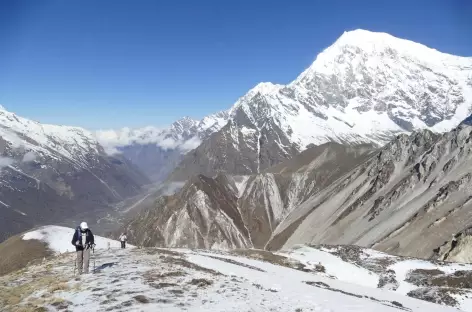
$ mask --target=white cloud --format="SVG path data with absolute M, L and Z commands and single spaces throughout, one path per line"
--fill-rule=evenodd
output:
M 162 186 L 162 195 L 167 196 L 173 195 L 174 194 L 180 190 L 185 184 L 185 182 L 171 182 L 170 184 L 166 184 Z
M 155 127 L 151 126 L 132 130 L 126 127 L 119 130 L 99 130 L 94 133 L 97 140 L 103 147 L 106 153 L 110 155 L 116 154 L 121 152 L 116 148 L 126 146 L 134 143 L 141 144 L 156 144 L 160 146 L 161 143 L 165 134 L 163 130 Z M 164 140 L 163 145 L 166 148 L 172 148 L 175 143 Z
M 180 142 L 175 140 L 171 138 L 166 138 L 161 141 L 156 143 L 156 145 L 164 149 L 174 149 L 178 146 Z
M 23 140 L 14 132 L 8 129 L 3 129 L 5 128 L 0 127 L 0 137 L 2 137 L 5 141 L 10 142 L 12 147 L 15 148 L 19 148 L 23 146 L 24 144 Z
M 104 150 L 107 155 L 111 156 L 119 154 L 123 153 L 121 151 L 116 148 L 118 147 L 112 146 L 103 146 Z
M 100 130 L 95 132 L 95 136 L 100 145 L 104 148 L 105 153 L 109 155 L 115 155 L 121 152 L 116 148 L 128 145 L 131 143 L 129 134 L 130 130 L 129 128 L 124 128 L 118 131 L 112 130 Z
M 11 158 L 7 157 L 0 156 L 0 169 L 4 167 L 9 166 L 15 162 L 15 160 Z
M 112 130 L 100 130 L 95 133 L 96 138 L 98 142 L 104 146 L 124 146 L 129 145 L 131 141 L 130 138 L 130 134 L 129 136 L 130 129 L 128 128 L 124 128 L 118 131 Z
M 201 142 L 198 137 L 193 137 L 186 141 L 170 137 L 168 130 L 150 126 L 138 129 L 123 128 L 119 130 L 99 130 L 94 133 L 97 140 L 104 149 L 107 154 L 111 155 L 119 153 L 121 152 L 117 148 L 135 144 L 154 144 L 166 150 L 179 148 L 181 150 L 185 152 L 196 148 Z
M 25 154 L 24 155 L 22 161 L 25 162 L 30 162 L 35 160 L 37 156 L 33 151 L 30 151 Z
M 195 136 L 185 142 L 179 146 L 179 149 L 186 152 L 194 149 L 198 147 L 202 142 L 199 138 Z

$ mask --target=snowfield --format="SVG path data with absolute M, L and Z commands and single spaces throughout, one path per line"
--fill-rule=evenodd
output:
M 256 250 L 212 251 L 206 250 L 142 248 L 119 249 L 116 241 L 97 238 L 98 247 L 93 256 L 94 274 L 74 276 L 74 263 L 75 253 L 64 253 L 29 266 L 22 270 L 0 278 L 0 311 L 20 311 L 44 308 L 40 311 L 211 311 L 280 311 L 285 312 L 318 311 L 322 312 L 349 311 L 377 312 L 390 311 L 462 311 L 454 307 L 436 304 L 406 296 L 401 292 L 376 288 L 381 275 L 346 260 L 343 255 L 337 256 L 340 249 L 333 247 L 318 247 L 298 246 L 294 249 L 278 253 Z M 39 239 L 48 243 L 51 248 L 59 252 L 64 251 L 73 229 L 51 226 L 24 234 L 26 239 Z M 404 261 L 398 268 L 397 277 L 410 265 L 409 270 L 423 265 L 418 262 Z M 361 261 L 384 259 L 383 254 L 375 252 L 362 253 Z M 459 307 L 464 311 L 472 311 L 472 306 L 463 301 Z M 108 241 L 115 243 L 110 250 L 103 248 Z M 470 266 L 461 265 L 461 270 L 472 270 Z M 452 265 L 448 266 L 451 271 L 456 268 Z M 66 238 L 57 238 L 60 233 Z M 385 255 L 393 260 L 398 258 Z
M 47 245 L 53 252 L 58 253 L 63 253 L 68 252 L 75 251 L 75 247 L 71 243 L 72 237 L 74 233 L 75 229 L 66 227 L 58 226 L 44 226 L 32 231 L 25 233 L 22 237 L 23 240 L 28 240 L 33 239 L 41 241 L 47 244 Z M 108 244 L 110 244 L 110 248 L 120 248 L 121 244 L 119 241 L 106 238 L 100 236 L 94 235 L 95 245 L 96 243 L 95 249 L 108 249 Z M 135 246 L 127 244 L 131 249 Z
M 455 300 L 455 305 L 465 311 L 472 311 L 472 292 L 469 285 L 462 288 L 449 288 L 449 284 L 457 286 L 462 282 L 459 276 L 465 276 L 465 279 L 470 279 L 472 275 L 472 265 L 460 263 L 432 262 L 425 260 L 393 256 L 378 251 L 352 246 L 323 246 L 311 247 L 304 245 L 298 245 L 291 249 L 278 254 L 293 258 L 310 267 L 318 263 L 324 266 L 328 275 L 340 281 L 369 287 L 386 289 L 402 295 L 410 296 L 417 291 L 421 292 L 426 289 L 431 292 L 430 296 L 443 303 L 447 301 L 449 295 L 451 302 Z M 437 283 L 440 277 L 442 285 Z M 419 287 L 416 283 L 424 284 Z
M 305 264 L 310 265 L 317 263 L 321 264 L 326 268 L 326 273 L 340 280 L 351 283 L 363 286 L 377 288 L 379 277 L 378 275 L 366 269 L 344 261 L 340 258 L 330 253 L 324 248 L 320 250 L 304 246 L 300 246 L 287 254 L 281 253 L 281 254 L 297 260 Z

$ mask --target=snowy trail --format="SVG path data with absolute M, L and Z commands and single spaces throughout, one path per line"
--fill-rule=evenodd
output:
M 202 251 L 158 249 L 120 249 L 114 248 L 110 250 L 100 249 L 93 255 L 97 269 L 95 274 L 84 275 L 80 277 L 73 277 L 74 253 L 66 253 L 39 265 L 31 266 L 21 274 L 21 280 L 15 275 L 0 277 L 0 303 L 3 290 L 8 292 L 7 287 L 22 287 L 22 282 L 35 291 L 23 294 L 18 307 L 44 307 L 50 311 L 58 311 L 62 308 L 71 311 L 221 311 L 229 312 L 254 311 L 288 311 L 292 312 L 309 311 L 330 312 L 353 311 L 373 312 L 394 311 L 459 311 L 453 308 L 437 305 L 403 296 L 390 292 L 351 284 L 331 279 L 313 272 L 306 272 L 240 256 Z M 6 311 L 14 311 L 10 306 Z M 52 279 L 51 283 L 44 282 Z
M 57 226 L 46 226 L 22 235 L 24 240 L 35 239 L 46 243 L 58 256 L 38 266 L 30 266 L 21 276 L 21 283 L 41 283 L 41 276 L 54 278 L 54 282 L 63 285 L 59 290 L 47 296 L 48 287 L 43 285 L 31 286 L 41 291 L 23 296 L 22 304 L 35 304 L 38 297 L 50 306 L 56 300 L 65 301 L 69 310 L 74 311 L 242 311 L 450 311 L 460 310 L 443 305 L 438 305 L 406 296 L 409 291 L 418 289 L 409 278 L 409 271 L 420 269 L 437 269 L 449 274 L 461 270 L 472 270 L 472 266 L 461 264 L 436 264 L 426 261 L 400 258 L 371 250 L 358 250 L 357 258 L 345 259 L 346 254 L 355 255 L 356 248 L 326 246 L 317 248 L 301 245 L 293 249 L 276 253 L 253 249 L 246 249 L 230 251 L 207 250 L 139 248 L 129 245 L 128 249 L 122 250 L 118 241 L 96 236 L 96 247 L 91 266 L 97 266 L 96 274 L 86 275 L 77 279 L 73 275 L 75 253 L 70 252 L 73 247 L 69 241 L 74 229 Z M 467 288 L 449 292 L 464 311 L 472 311 Z M 389 282 L 392 287 L 379 286 L 388 269 L 395 274 L 397 279 Z M 13 281 L 0 278 L 0 307 L 2 296 L 2 287 L 10 287 Z

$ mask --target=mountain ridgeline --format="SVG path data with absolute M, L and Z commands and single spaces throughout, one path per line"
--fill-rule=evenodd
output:
M 168 181 L 184 181 L 194 175 L 203 174 L 210 177 L 220 173 L 235 175 L 246 175 L 259 173 L 298 154 L 312 144 L 318 145 L 328 142 L 347 144 L 371 143 L 381 147 L 399 134 L 424 129 L 439 132 L 449 131 L 471 114 L 472 88 L 472 58 L 462 57 L 446 54 L 417 43 L 397 38 L 384 33 L 376 33 L 363 30 L 353 30 L 345 33 L 332 45 L 320 53 L 312 64 L 293 81 L 286 85 L 260 83 L 243 96 L 227 111 L 205 117 L 202 121 L 187 120 L 162 132 L 150 132 L 145 129 L 138 129 L 132 132 L 122 130 L 114 133 L 120 138 L 118 145 L 134 142 L 130 150 L 140 153 L 140 142 L 150 142 L 158 146 L 165 146 L 165 154 L 172 150 L 178 153 L 162 155 L 163 151 L 159 149 L 154 156 L 169 175 L 159 177 Z M 182 148 L 193 137 L 198 144 L 189 149 Z
M 128 223 L 126 228 L 133 241 L 144 246 L 188 246 L 202 248 L 222 248 L 253 247 L 274 250 L 290 248 L 297 244 L 353 244 L 407 256 L 436 257 L 440 247 L 454 235 L 467 232 L 472 225 L 472 126 L 463 124 L 451 131 L 443 134 L 436 134 L 428 130 L 399 135 L 384 147 L 376 150 L 372 145 L 357 145 L 351 146 L 329 143 L 310 148 L 288 161 L 255 175 L 243 176 L 219 175 L 212 179 L 201 175 L 194 177 L 175 195 L 160 197 L 153 205 L 143 210 L 139 216 Z
M 0 241 L 34 226 L 53 223 L 60 223 L 66 220 L 76 220 L 78 223 L 80 218 L 92 221 L 97 218 L 99 211 L 110 211 L 113 204 L 141 193 L 143 185 L 151 182 L 135 165 L 121 155 L 108 156 L 91 133 L 79 128 L 41 124 L 15 115 L 1 108 L 0 117 Z
M 180 246 L 204 248 L 229 248 L 252 247 L 274 250 L 304 243 L 354 244 L 408 256 L 468 258 L 457 250 L 453 254 L 449 251 L 451 235 L 461 236 L 461 250 L 467 250 L 466 238 L 472 217 L 469 213 L 472 171 L 470 160 L 472 97 L 472 58 L 449 55 L 416 43 L 383 33 L 355 30 L 347 32 L 317 56 L 314 62 L 293 81 L 285 85 L 260 83 L 236 101 L 230 109 L 196 120 L 186 117 L 163 129 L 152 127 L 91 132 L 79 128 L 38 124 L 0 109 L 0 209 L 0 240 L 34 225 L 83 218 L 93 211 L 112 212 L 117 203 L 123 206 L 130 197 L 143 199 L 130 203 L 130 213 L 124 227 L 134 243 L 147 246 Z M 150 182 L 165 185 L 152 193 L 142 193 Z M 166 194 L 169 187 L 178 191 Z
M 207 248 L 233 247 L 253 247 L 271 249 L 288 248 L 299 243 L 355 244 L 409 256 L 436 257 L 439 247 L 449 241 L 451 236 L 468 228 L 472 220 L 468 213 L 470 187 L 469 168 L 470 115 L 472 111 L 472 58 L 448 55 L 413 42 L 396 38 L 386 34 L 357 30 L 344 33 L 334 44 L 319 54 L 313 64 L 289 85 L 260 84 L 241 97 L 227 113 L 227 123 L 204 138 L 199 146 L 183 155 L 180 163 L 168 177 L 166 181 L 187 181 L 181 191 L 172 196 L 160 197 L 151 205 L 147 205 L 139 216 L 129 221 L 126 228 L 135 242 L 147 246 L 187 246 Z
M 150 206 L 145 209 L 127 225 L 126 229 L 133 241 L 146 246 L 187 246 L 203 248 L 211 248 L 224 247 L 228 248 L 253 247 L 263 248 L 279 224 L 295 209 L 323 187 L 334 181 L 367 158 L 374 149 L 372 145 L 346 146 L 335 143 L 326 143 L 320 146 L 312 147 L 296 156 L 292 160 L 259 174 L 247 176 L 235 176 L 220 174 L 213 178 L 202 175 L 195 176 L 188 180 L 182 189 L 173 195 L 160 197 Z

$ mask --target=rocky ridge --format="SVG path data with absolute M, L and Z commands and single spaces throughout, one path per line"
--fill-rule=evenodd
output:
M 186 154 L 181 162 L 168 179 L 174 181 L 182 181 L 193 175 L 200 174 L 214 176 L 220 172 L 230 174 L 249 174 L 258 173 L 301 152 L 310 144 L 322 144 L 329 141 L 347 144 L 373 143 L 382 146 L 400 133 L 409 133 L 414 130 L 428 129 L 434 132 L 450 131 L 472 112 L 472 58 L 461 57 L 445 54 L 417 43 L 397 38 L 385 33 L 376 33 L 363 30 L 345 32 L 333 45 L 319 54 L 313 64 L 292 82 L 286 85 L 278 85 L 270 83 L 260 83 L 237 101 L 229 111 L 229 120 L 226 125 L 203 141 L 196 149 Z
M 219 175 L 213 179 L 201 175 L 189 180 L 183 190 L 172 197 L 161 197 L 151 206 L 146 207 L 138 218 L 129 221 L 125 227 L 136 243 L 148 246 L 185 246 L 205 248 L 223 248 L 254 247 L 272 250 L 287 248 L 299 243 L 316 244 L 324 243 L 358 245 L 405 256 L 446 259 L 443 244 L 469 228 L 472 221 L 469 211 L 472 184 L 471 177 L 472 127 L 464 123 L 448 133 L 437 134 L 427 130 L 400 135 L 381 149 L 366 145 L 350 147 L 332 143 L 310 148 L 298 156 L 256 175 L 246 176 Z M 152 237 L 153 233 L 165 233 L 158 240 Z M 462 236 L 460 241 L 466 242 L 469 236 Z M 469 259 L 463 255 L 451 259 Z M 218 229 L 218 235 L 212 232 L 211 228 Z M 161 214 L 161 210 L 173 213 Z
M 277 230 L 275 234 L 290 238 L 279 241 L 275 238 L 271 243 L 273 248 L 304 242 L 311 243 L 356 244 L 407 256 L 432 257 L 435 249 L 459 230 L 469 228 L 472 221 L 469 214 L 471 182 L 470 163 L 470 154 L 472 150 L 472 127 L 464 124 L 450 132 L 440 135 L 435 134 L 427 130 L 408 136 L 402 134 L 366 162 L 304 203 L 288 217 Z M 295 231 L 289 229 L 293 224 L 299 224 Z
M 275 229 L 290 212 L 325 186 L 339 178 L 345 171 L 361 163 L 375 148 L 371 145 L 362 145 L 350 147 L 334 143 L 327 143 L 317 147 L 312 147 L 285 163 L 257 175 L 245 176 L 233 176 L 221 174 L 213 178 L 200 175 L 193 177 L 174 195 L 158 197 L 152 204 L 146 203 L 141 212 L 125 225 L 128 235 L 135 243 L 146 246 L 181 246 L 203 248 L 237 248 L 253 246 L 261 248 L 267 243 Z
M 0 114 L 0 241 L 18 232 L 46 222 L 59 222 L 80 217 L 90 220 L 97 217 L 97 211 L 110 209 L 112 205 L 126 198 L 140 193 L 143 185 L 149 183 L 149 179 L 128 160 L 120 155 L 112 156 L 107 155 L 102 147 L 90 132 L 80 128 L 42 124 L 20 117 L 1 108 Z

